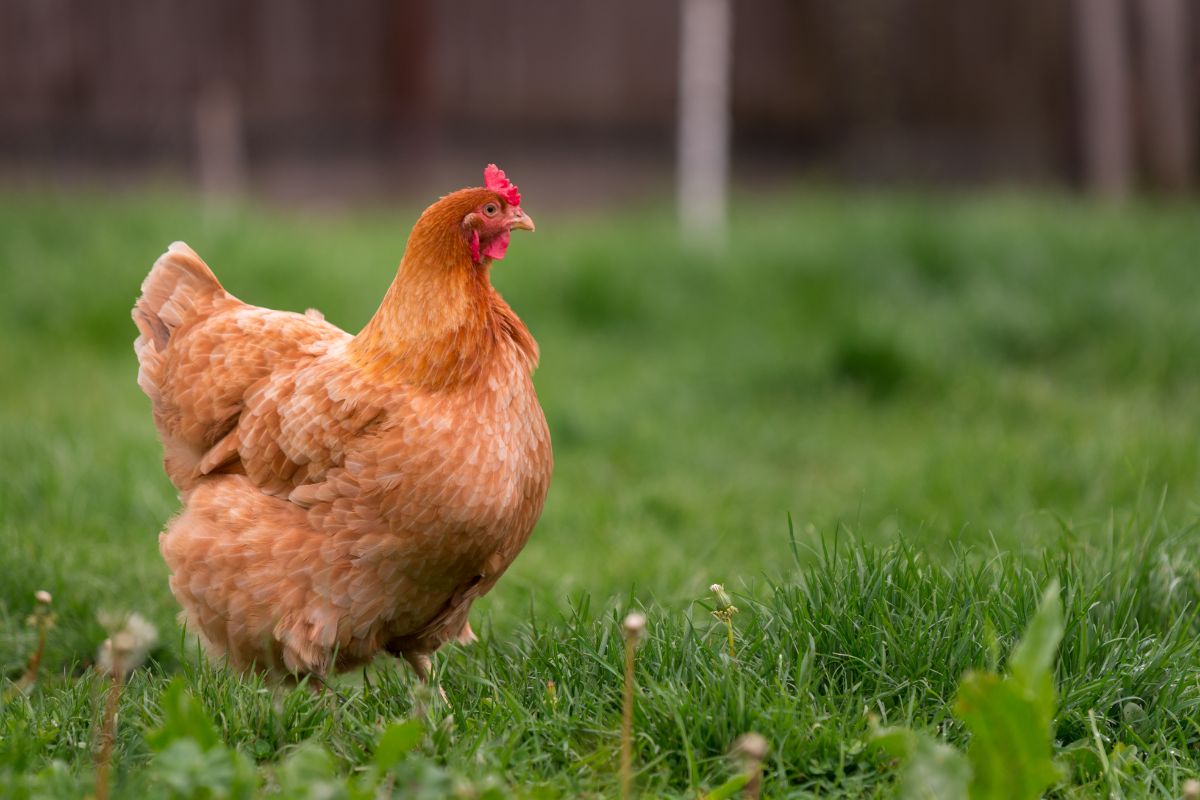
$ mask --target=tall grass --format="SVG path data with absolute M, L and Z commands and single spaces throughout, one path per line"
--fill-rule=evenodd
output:
M 112 746 L 113 796 L 166 796 L 184 771 L 210 758 L 237 784 L 284 792 L 305 774 L 342 792 L 371 769 L 416 786 L 535 796 L 615 795 L 619 792 L 623 671 L 622 610 L 643 607 L 651 623 L 637 654 L 630 746 L 633 785 L 646 796 L 689 797 L 730 785 L 730 745 L 750 730 L 767 738 L 761 785 L 765 797 L 889 794 L 897 765 L 870 746 L 872 724 L 910 726 L 958 748 L 968 743 L 951 703 L 967 670 L 999 670 L 1050 581 L 1060 582 L 1065 628 L 1056 663 L 1055 752 L 1075 766 L 1058 795 L 1175 795 L 1197 770 L 1196 501 L 1200 480 L 1200 326 L 1195 207 L 1145 206 L 1118 211 L 1040 197 L 937 198 L 807 194 L 743 203 L 725 256 L 679 247 L 670 218 L 654 210 L 575 220 L 542 213 L 528 194 L 540 231 L 515 243 L 494 278 L 541 342 L 544 363 L 535 377 L 554 435 L 557 469 L 548 506 L 529 547 L 476 614 L 481 643 L 438 656 L 452 710 L 431 704 L 420 741 L 385 769 L 378 760 L 384 730 L 415 715 L 408 673 L 385 661 L 336 685 L 344 703 L 280 689 L 205 664 L 179 630 L 154 536 L 176 506 L 135 376 L 128 311 L 146 268 L 171 239 L 187 238 L 239 297 L 297 311 L 314 305 L 349 330 L 362 325 L 384 292 L 414 213 L 376 211 L 322 220 L 253 208 L 215 221 L 181 198 L 0 197 L 0 677 L 18 682 L 39 642 L 27 620 L 42 588 L 54 594 L 55 616 L 32 693 L 10 697 L 0 713 L 0 795 L 77 797 L 93 789 L 93 748 L 107 682 L 91 665 L 105 632 L 97 612 L 138 612 L 167 635 L 123 687 Z M 213 723 L 220 746 L 172 745 L 156 733 L 185 692 Z M 729 657 L 729 628 L 711 614 L 734 606 L 735 659 Z M 717 582 L 731 595 L 719 609 L 707 587 Z

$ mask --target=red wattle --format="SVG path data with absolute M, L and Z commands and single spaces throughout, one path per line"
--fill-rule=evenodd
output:
M 497 236 L 489 241 L 483 251 L 484 256 L 497 260 L 504 258 L 510 239 L 510 232 L 504 231 Z

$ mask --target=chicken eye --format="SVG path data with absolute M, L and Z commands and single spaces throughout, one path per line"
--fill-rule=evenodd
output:
M 485 215 L 489 217 L 494 217 L 498 212 L 498 206 L 494 203 L 489 203 L 484 206 L 483 210 Z

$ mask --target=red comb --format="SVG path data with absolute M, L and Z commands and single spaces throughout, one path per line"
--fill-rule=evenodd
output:
M 517 187 L 508 180 L 504 172 L 494 164 L 488 164 L 484 171 L 485 187 L 501 195 L 510 205 L 519 206 L 520 202 L 520 194 Z

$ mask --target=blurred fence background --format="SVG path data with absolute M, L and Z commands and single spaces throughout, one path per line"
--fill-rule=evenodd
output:
M 671 0 L 564 3 L 557 0 L 352 0 L 339 4 L 305 0 L 3 0 L 0 4 L 0 175 L 9 181 L 134 176 L 166 170 L 210 184 L 292 192 L 409 193 L 414 184 L 445 188 L 446 173 L 463 155 L 505 162 L 518 177 L 532 171 L 590 185 L 596 196 L 619 196 L 633 187 L 669 186 L 678 92 L 679 4 Z M 1067 184 L 1118 195 L 1141 188 L 1184 191 L 1195 185 L 1200 5 L 1184 0 L 1012 0 L 998 4 L 952 0 L 736 0 L 733 5 L 731 109 L 734 174 L 748 181 L 817 174 L 830 180 L 952 182 L 996 181 Z

